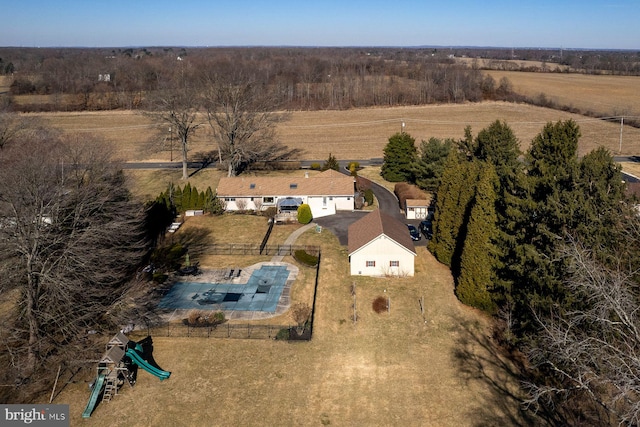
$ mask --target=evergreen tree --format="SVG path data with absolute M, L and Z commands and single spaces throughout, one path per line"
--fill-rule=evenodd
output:
M 620 166 L 615 164 L 611 155 L 606 149 L 601 147 L 585 155 L 580 161 L 578 178 L 576 183 L 575 196 L 577 200 L 573 221 L 577 235 L 583 243 L 593 248 L 594 251 L 604 250 L 608 252 L 617 252 L 624 243 L 620 237 L 620 233 L 614 231 L 622 229 L 623 218 L 635 215 L 629 211 L 629 204 L 623 203 L 625 196 L 625 189 Z
M 412 172 L 411 167 L 415 159 L 416 154 L 415 139 L 407 133 L 397 133 L 390 137 L 389 141 L 384 150 L 384 162 L 381 169 L 381 175 L 386 180 L 392 182 L 412 181 Z
M 497 307 L 492 298 L 491 292 L 495 278 L 495 273 L 497 250 L 494 244 L 494 239 L 497 234 L 497 218 L 495 210 L 496 200 L 496 194 L 495 189 L 499 181 L 494 168 L 490 163 L 479 166 L 479 176 L 471 209 L 460 261 L 460 274 L 457 281 L 456 290 L 456 295 L 463 303 L 491 313 L 495 312 Z
M 191 189 L 189 205 L 189 209 L 199 209 L 199 203 L 198 205 L 199 197 L 199 192 L 195 186 L 191 188 Z
M 181 196 L 181 204 L 180 211 L 183 212 L 189 209 L 191 209 L 191 195 L 192 189 L 190 183 L 187 183 L 182 190 Z
M 448 157 L 441 183 L 438 190 L 433 237 L 429 244 L 429 248 L 439 261 L 451 267 L 453 274 L 457 276 L 457 269 L 459 265 L 459 257 L 466 232 L 466 222 L 469 216 L 470 205 L 473 199 L 478 174 L 476 162 L 469 162 L 465 160 L 456 152 L 452 151 Z
M 453 145 L 453 141 L 449 139 L 443 141 L 437 138 L 432 137 L 427 141 L 422 141 L 419 150 L 420 154 L 412 165 L 412 173 L 415 184 L 421 188 L 428 191 L 433 191 L 437 190 L 442 175 L 444 170 L 444 165 Z
M 533 320 L 531 316 L 531 308 L 547 310 L 553 305 L 558 304 L 566 306 L 571 304 L 571 296 L 566 294 L 562 283 L 566 267 L 563 261 L 554 256 L 562 242 L 565 234 L 573 229 L 575 225 L 573 221 L 578 208 L 578 203 L 576 183 L 578 172 L 577 145 L 580 134 L 579 128 L 575 122 L 569 120 L 565 122 L 548 123 L 539 135 L 535 137 L 530 148 L 525 157 L 527 170 L 524 189 L 525 193 L 513 217 L 519 219 L 516 228 L 519 232 L 515 237 L 517 247 L 513 250 L 514 259 L 506 266 L 512 279 L 515 312 L 518 317 L 519 327 L 526 329 Z
M 330 152 L 329 157 L 322 167 L 322 171 L 325 171 L 330 169 L 334 170 L 339 171 L 340 168 L 339 163 L 335 156 L 333 156 Z

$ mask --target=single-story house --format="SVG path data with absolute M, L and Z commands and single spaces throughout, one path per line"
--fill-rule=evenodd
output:
M 332 170 L 328 170 L 311 177 L 308 172 L 299 177 L 253 177 L 249 176 L 227 177 L 221 178 L 216 190 L 217 196 L 225 202 L 225 209 L 229 211 L 244 210 L 264 210 L 270 207 L 276 207 L 279 212 L 296 211 L 299 205 L 304 203 L 310 206 L 313 217 L 317 218 L 335 214 L 339 210 L 354 210 L 355 190 L 355 178 Z
M 368 214 L 350 225 L 348 229 L 348 246 L 351 275 L 378 276 L 394 275 L 399 276 L 413 276 L 416 251 L 408 230 L 407 225 L 384 213 L 378 209 Z

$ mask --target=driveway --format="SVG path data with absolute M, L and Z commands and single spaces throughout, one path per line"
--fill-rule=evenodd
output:
M 338 237 L 340 244 L 344 246 L 348 246 L 348 229 L 349 225 L 366 215 L 369 211 L 363 211 L 358 210 L 354 211 L 339 211 L 334 215 L 314 219 L 315 223 L 323 227 L 328 229 Z M 420 221 L 408 221 L 401 212 L 399 206 L 396 196 L 390 191 L 374 182 L 368 180 L 371 184 L 371 188 L 374 193 L 380 210 L 386 214 L 399 220 L 404 223 L 415 223 L 416 227 Z M 414 246 L 425 246 L 427 242 L 423 237 L 420 241 L 414 241 Z

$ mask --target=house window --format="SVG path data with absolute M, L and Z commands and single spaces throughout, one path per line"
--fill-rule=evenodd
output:
M 274 197 L 263 197 L 263 203 L 266 204 L 273 204 L 274 202 Z
M 234 202 L 236 199 L 233 197 L 227 197 L 223 199 L 227 202 Z
M 375 261 L 366 261 L 366 267 L 375 267 Z
M 322 204 L 323 209 L 326 209 L 327 207 L 327 197 L 325 197 L 327 196 L 323 197 L 323 206 Z
M 399 267 L 399 261 L 390 261 L 390 267 Z
M 332 195 L 331 197 L 330 195 L 329 200 L 332 201 L 333 199 Z

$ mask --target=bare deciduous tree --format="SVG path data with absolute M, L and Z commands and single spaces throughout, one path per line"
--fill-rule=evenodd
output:
M 21 136 L 25 136 L 38 137 L 47 132 L 43 132 L 43 125 L 37 118 L 21 116 L 19 114 L 10 112 L 0 111 L 0 150 L 2 150 L 19 138 Z
M 275 125 L 286 118 L 285 114 L 273 112 L 275 104 L 264 88 L 259 88 L 252 82 L 246 80 L 232 81 L 211 78 L 208 82 L 205 94 L 205 104 L 208 120 L 218 147 L 220 163 L 227 166 L 228 176 L 236 176 L 250 165 L 258 161 L 273 161 L 286 160 L 297 154 L 297 150 L 291 150 L 276 140 Z
M 50 358 L 73 350 L 89 329 L 110 327 L 108 311 L 124 294 L 131 274 L 140 262 L 144 250 L 141 223 L 142 208 L 130 199 L 122 172 L 110 163 L 106 153 L 96 145 L 83 141 L 84 147 L 73 149 L 62 141 L 51 139 L 23 140 L 4 150 L 0 162 L 0 286 L 7 290 L 18 288 L 19 294 L 15 319 L 8 327 L 12 332 L 8 345 L 13 372 L 19 380 L 30 376 Z M 29 145 L 28 151 L 20 145 Z
M 571 261 L 572 274 L 566 286 L 577 302 L 578 309 L 572 310 L 559 310 L 555 313 L 540 314 L 536 316 L 541 327 L 540 340 L 531 352 L 531 359 L 543 374 L 544 381 L 527 383 L 530 398 L 526 403 L 530 405 L 556 405 L 569 402 L 582 407 L 591 402 L 592 414 L 599 414 L 598 422 L 602 422 L 602 417 L 612 418 L 617 425 L 638 425 L 640 420 L 640 324 L 637 307 L 640 300 L 636 269 L 612 269 L 595 260 L 591 253 L 577 242 L 570 242 L 564 255 Z
M 182 180 L 188 179 L 187 163 L 188 159 L 189 143 L 196 131 L 203 123 L 199 121 L 198 113 L 200 106 L 199 99 L 196 89 L 186 84 L 179 84 L 178 87 L 161 90 L 156 94 L 155 98 L 151 100 L 153 110 L 150 114 L 155 120 L 169 125 L 171 132 L 175 132 L 180 143 L 182 166 Z

